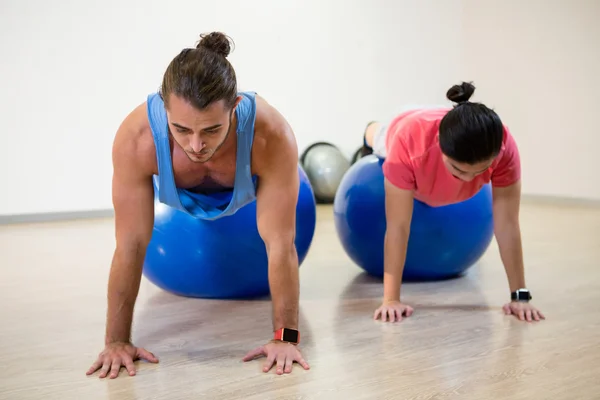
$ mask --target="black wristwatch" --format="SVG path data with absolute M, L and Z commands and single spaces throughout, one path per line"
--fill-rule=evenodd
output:
M 521 288 L 511 293 L 511 301 L 529 302 L 532 298 L 531 294 L 529 290 L 524 288 Z

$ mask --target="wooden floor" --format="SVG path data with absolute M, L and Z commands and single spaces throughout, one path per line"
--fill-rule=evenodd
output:
M 159 356 L 160 364 L 138 363 L 138 376 L 104 380 L 84 374 L 102 348 L 105 318 L 107 276 L 114 243 L 112 219 L 0 227 L 0 399 L 118 400 L 125 399 L 327 399 L 566 399 L 571 400 L 600 399 L 600 209 L 560 206 L 524 204 L 521 212 L 528 284 L 547 320 L 531 324 L 502 315 L 501 308 L 508 296 L 506 280 L 495 242 L 480 263 L 461 279 L 436 283 L 404 285 L 404 300 L 416 309 L 413 316 L 396 325 L 371 320 L 382 294 L 381 283 L 362 274 L 344 254 L 336 236 L 330 207 L 319 207 L 319 221 L 311 252 L 301 268 L 301 309 L 302 349 L 312 369 L 305 371 L 296 364 L 290 376 L 261 372 L 262 360 L 243 364 L 241 360 L 245 353 L 271 337 L 270 303 L 264 300 L 241 302 L 185 299 L 164 293 L 144 279 L 135 313 L 134 342 Z M 243 338 L 233 332 L 242 330 Z

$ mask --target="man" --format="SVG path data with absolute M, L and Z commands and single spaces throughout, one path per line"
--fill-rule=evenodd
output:
M 292 129 L 283 117 L 263 99 L 251 93 L 238 93 L 235 71 L 227 59 L 230 49 L 228 38 L 221 33 L 215 32 L 203 36 L 196 49 L 185 49 L 172 60 L 164 75 L 161 93 L 151 96 L 127 116 L 116 134 L 113 150 L 113 201 L 115 213 L 116 244 L 108 285 L 108 305 L 105 347 L 88 371 L 89 375 L 100 369 L 100 377 L 116 378 L 123 365 L 131 376 L 135 371 L 134 361 L 138 359 L 159 362 L 152 353 L 133 344 L 130 339 L 134 305 L 138 294 L 146 248 L 152 236 L 154 209 L 153 174 L 160 178 L 160 201 L 182 209 L 175 188 L 198 192 L 236 188 L 237 194 L 224 211 L 199 202 L 196 210 L 183 209 L 199 218 L 215 219 L 227 216 L 256 198 L 257 205 L 257 226 L 267 250 L 269 281 L 273 305 L 274 339 L 247 354 L 243 360 L 248 361 L 260 355 L 267 356 L 263 371 L 268 372 L 276 362 L 278 374 L 291 372 L 293 361 L 309 368 L 297 346 L 299 289 L 298 260 L 294 244 L 296 207 L 299 188 L 297 148 Z M 252 175 L 258 177 L 258 188 L 243 179 Z

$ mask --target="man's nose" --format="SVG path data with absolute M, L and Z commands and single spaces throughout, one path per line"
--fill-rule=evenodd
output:
M 200 135 L 193 135 L 190 141 L 190 145 L 192 149 L 193 152 L 198 153 L 207 145 L 201 140 Z

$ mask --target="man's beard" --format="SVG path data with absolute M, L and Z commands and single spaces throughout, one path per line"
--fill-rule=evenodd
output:
M 228 128 L 227 131 L 226 135 L 222 141 L 214 150 L 207 152 L 207 154 L 195 154 L 191 155 L 187 151 L 186 154 L 190 160 L 191 161 L 197 163 L 205 163 L 211 160 L 221 147 L 224 145 L 228 138 L 230 133 L 231 123 L 230 123 Z M 194 157 L 201 158 L 200 160 L 191 158 Z M 205 156 L 208 156 L 208 158 L 204 159 Z

